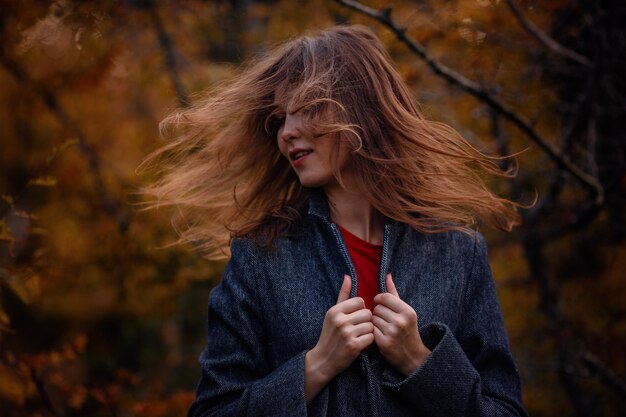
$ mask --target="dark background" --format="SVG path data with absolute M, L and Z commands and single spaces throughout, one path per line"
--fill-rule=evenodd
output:
M 205 342 L 206 295 L 218 281 L 224 264 L 206 261 L 190 247 L 163 247 L 175 239 L 167 210 L 140 212 L 135 191 L 152 176 L 135 172 L 145 155 L 160 146 L 158 123 L 171 109 L 189 102 L 195 94 L 229 78 L 242 61 L 264 51 L 275 42 L 341 22 L 368 24 L 381 36 L 428 117 L 451 124 L 480 149 L 493 155 L 517 154 L 518 177 L 491 183 L 504 195 L 526 204 L 538 199 L 534 207 L 522 211 L 525 223 L 510 234 L 485 229 L 511 346 L 523 379 L 524 399 L 531 416 L 619 416 L 626 400 L 626 347 L 625 140 L 626 11 L 623 1 L 547 1 L 465 0 L 395 1 L 392 10 L 384 0 L 363 2 L 372 9 L 356 10 L 334 1 L 148 1 L 3 1 L 0 10 L 0 416 L 181 416 L 191 402 L 199 372 L 196 360 Z

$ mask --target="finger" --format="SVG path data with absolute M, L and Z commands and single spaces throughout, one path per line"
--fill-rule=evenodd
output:
M 353 329 L 353 334 L 358 337 L 373 332 L 375 327 L 373 323 L 371 322 L 365 322 L 354 326 Z
M 380 318 L 388 323 L 392 323 L 395 322 L 396 316 L 399 314 L 384 305 L 380 304 L 375 307 L 375 308 L 373 312 L 373 316 L 372 318 L 376 317 Z
M 366 322 L 370 322 L 372 317 L 371 311 L 363 307 L 353 312 L 346 314 L 346 323 L 352 325 L 356 325 L 360 323 Z
M 373 332 L 374 338 L 377 344 L 381 344 L 382 341 L 386 340 L 386 337 L 383 331 L 377 327 L 375 327 Z
M 378 331 L 379 332 L 384 335 L 390 334 L 391 324 L 380 317 L 376 316 L 374 316 L 371 321 L 374 327 L 374 332 Z
M 359 350 L 361 351 L 365 349 L 373 343 L 375 338 L 373 333 L 369 332 L 357 337 L 355 340 L 356 344 L 357 345 Z
M 395 296 L 390 293 L 382 293 L 376 295 L 373 300 L 376 306 L 384 306 L 397 313 L 403 312 L 406 308 L 410 306 L 399 298 L 400 297 Z
M 364 300 L 360 297 L 354 297 L 343 301 L 333 307 L 333 309 L 344 314 L 350 314 L 360 310 L 365 309 L 365 305 Z
M 386 283 L 388 292 L 398 297 L 399 297 L 399 294 L 396 287 L 394 282 L 393 281 L 391 273 L 386 274 Z
M 352 281 L 349 275 L 344 275 L 343 283 L 342 284 L 337 301 L 337 304 L 349 299 L 352 285 Z

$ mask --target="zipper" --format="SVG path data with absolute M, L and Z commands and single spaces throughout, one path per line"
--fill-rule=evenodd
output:
M 382 250 L 381 261 L 378 278 L 379 290 L 382 293 L 387 292 L 386 281 L 387 270 L 388 270 L 390 259 L 389 260 L 390 245 L 390 241 L 391 229 L 392 225 L 390 223 L 386 223 L 384 227 L 383 244 Z
M 358 282 L 356 271 L 355 269 L 340 231 L 335 223 L 330 223 L 331 228 L 336 239 L 338 244 L 339 244 L 342 256 L 348 267 L 350 274 L 352 283 L 350 295 L 351 298 L 357 296 Z
M 367 351 L 363 351 L 360 355 L 362 366 L 367 379 L 367 387 L 369 395 L 372 400 L 372 412 L 374 417 L 380 416 L 378 393 L 373 376 L 374 372 L 372 368 L 372 363 Z M 329 224 L 339 246 L 342 256 L 348 267 L 351 276 L 352 284 L 350 297 L 354 297 L 357 295 L 358 279 L 353 263 L 346 246 L 341 232 L 335 223 L 328 222 L 326 219 L 323 219 L 325 223 Z M 386 283 L 385 279 L 387 266 L 389 262 L 389 242 L 391 229 L 391 225 L 387 223 L 384 228 L 383 245 L 379 275 L 379 290 L 386 293 Z
M 312 214 L 321 220 L 325 224 L 329 226 L 339 246 L 342 257 L 348 267 L 348 270 L 351 276 L 352 284 L 350 295 L 351 298 L 357 296 L 357 289 L 358 285 L 357 274 L 346 246 L 341 233 L 336 224 L 328 220 L 323 216 L 317 213 Z
M 323 216 L 315 215 L 330 227 L 337 242 L 340 248 L 341 254 L 348 268 L 352 281 L 352 285 L 350 297 L 354 297 L 357 295 L 358 279 L 355 269 L 341 233 L 336 224 L 328 221 Z M 390 244 L 391 232 L 392 224 L 386 222 L 384 229 L 381 262 L 379 269 L 378 283 L 380 292 L 387 292 L 386 281 L 386 277 L 389 264 Z
M 346 246 L 342 235 L 336 224 L 329 221 L 324 217 L 316 213 L 314 215 L 330 227 L 339 246 L 341 254 L 348 267 L 351 276 L 352 284 L 350 297 L 354 297 L 357 295 L 358 283 L 358 278 L 353 263 Z M 374 380 L 373 374 L 372 363 L 366 350 L 359 355 L 362 361 L 362 369 L 364 368 L 367 380 L 367 385 L 370 397 L 372 401 L 372 413 L 374 417 L 380 416 L 379 402 L 378 398 L 378 390 Z M 389 263 L 390 243 L 392 227 L 391 223 L 386 223 L 384 229 L 382 254 L 378 280 L 380 292 L 386 292 L 386 273 Z

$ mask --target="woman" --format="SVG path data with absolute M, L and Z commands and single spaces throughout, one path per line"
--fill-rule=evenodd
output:
M 380 41 L 363 25 L 334 28 L 286 43 L 248 67 L 233 82 L 207 94 L 190 108 L 173 114 L 162 122 L 162 132 L 171 134 L 172 142 L 149 158 L 164 175 L 150 191 L 161 204 L 176 205 L 180 242 L 194 242 L 213 260 L 227 255 L 230 240 L 230 259 L 220 283 L 209 295 L 208 346 L 199 359 L 202 375 L 189 416 L 523 416 L 519 377 L 510 353 L 483 238 L 471 229 L 479 221 L 508 231 L 518 220 L 516 204 L 494 195 L 481 180 L 483 173 L 504 175 L 493 160 L 477 151 L 450 127 L 424 119 Z

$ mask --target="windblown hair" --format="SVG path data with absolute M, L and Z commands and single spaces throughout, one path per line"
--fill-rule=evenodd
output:
M 232 81 L 204 94 L 189 107 L 173 112 L 160 123 L 161 134 L 171 140 L 165 146 L 148 156 L 142 165 L 155 169 L 160 178 L 142 191 L 153 198 L 152 206 L 172 205 L 177 209 L 172 222 L 179 233 L 178 243 L 192 242 L 201 248 L 209 259 L 228 257 L 228 243 L 233 236 L 253 236 L 260 242 L 271 244 L 276 237 L 287 234 L 306 208 L 310 191 L 302 186 L 287 160 L 279 152 L 276 137 L 283 113 L 306 115 L 315 137 L 334 135 L 337 144 L 345 140 L 352 148 L 350 161 L 358 187 L 375 209 L 391 219 L 406 223 L 420 232 L 433 233 L 454 229 L 468 231 L 481 221 L 504 231 L 519 223 L 518 204 L 498 196 L 485 185 L 483 175 L 509 176 L 497 166 L 497 158 L 486 156 L 471 145 L 449 126 L 425 119 L 383 45 L 369 28 L 357 26 L 335 26 L 312 36 L 304 36 L 283 44 L 250 64 Z M 340 172 L 334 173 L 341 184 Z

